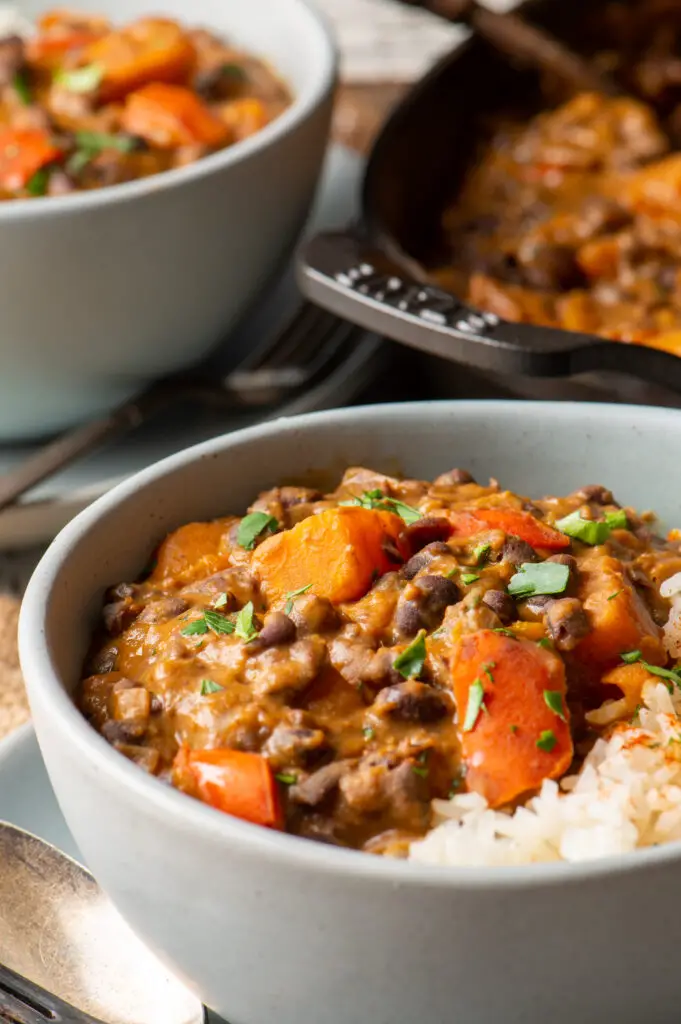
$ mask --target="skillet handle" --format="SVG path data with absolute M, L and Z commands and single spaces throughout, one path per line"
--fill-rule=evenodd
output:
M 542 377 L 564 377 L 586 372 L 607 371 L 627 374 L 666 388 L 681 391 L 681 357 L 638 345 L 620 344 L 598 337 L 553 328 L 507 322 L 494 315 L 468 307 L 449 292 L 407 276 L 386 255 L 363 242 L 351 231 L 318 234 L 302 248 L 298 261 L 298 283 L 306 297 L 326 309 L 373 332 L 441 358 L 494 372 Z

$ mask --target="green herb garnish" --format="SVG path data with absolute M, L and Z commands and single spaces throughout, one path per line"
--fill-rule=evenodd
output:
M 212 606 L 216 609 L 224 608 L 228 604 L 229 598 L 228 593 L 224 592 L 218 595 Z
M 25 71 L 17 71 L 13 77 L 12 84 L 14 89 L 21 101 L 26 106 L 31 106 L 33 101 L 32 91 Z
M 555 523 L 555 527 L 566 535 L 579 540 L 588 545 L 595 546 L 606 542 L 611 532 L 609 523 L 583 519 L 579 511 L 575 511 Z
M 188 624 L 188 625 L 181 630 L 181 635 L 186 636 L 190 636 L 206 634 L 208 631 L 208 625 L 203 616 Z
M 75 133 L 75 138 L 78 148 L 82 150 L 92 150 L 94 155 L 108 149 L 114 149 L 121 152 L 132 152 L 139 143 L 130 135 L 117 135 L 109 133 L 85 130 L 80 130 Z
M 621 653 L 621 660 L 626 664 L 640 663 L 642 667 L 651 674 L 661 678 L 666 681 L 669 692 L 673 692 L 673 684 L 681 691 L 681 670 L 677 669 L 668 669 L 653 665 L 644 660 L 640 650 L 635 650 L 628 652 Z
M 371 727 L 367 727 L 363 729 L 363 734 L 364 738 L 369 741 L 373 739 L 375 735 L 374 729 Z
M 605 518 L 605 523 L 611 530 L 620 529 L 629 529 L 629 523 L 625 511 L 622 509 L 616 510 L 618 511 L 606 513 Z
M 540 749 L 548 753 L 552 751 L 558 742 L 553 730 L 545 730 L 541 732 L 540 737 L 536 742 L 536 746 Z
M 517 734 L 519 730 L 519 726 L 516 724 L 511 724 L 509 728 L 511 733 L 515 735 L 516 734 Z
M 283 773 L 275 774 L 275 779 L 281 783 L 288 786 L 296 784 L 297 778 L 295 775 Z
M 537 645 L 542 648 L 549 650 L 553 650 L 554 646 L 552 640 L 546 637 L 544 637 L 537 641 Z
M 474 573 L 465 573 L 460 575 L 461 580 L 464 585 L 469 585 L 479 580 L 480 576 Z
M 466 713 L 462 731 L 467 733 L 473 729 L 484 706 L 485 693 L 483 684 L 480 679 L 476 679 L 469 687 L 469 692 Z
M 412 771 L 418 776 L 422 778 L 427 778 L 429 773 L 428 763 L 430 754 L 430 749 L 422 750 L 417 758 L 417 764 L 412 766 Z
M 393 663 L 393 668 L 401 674 L 405 679 L 416 678 L 421 674 L 426 657 L 426 645 L 425 640 L 426 634 L 426 630 L 421 630 L 412 643 L 396 657 Z
M 611 601 L 618 597 L 623 591 L 621 590 L 617 590 L 619 591 L 614 592 L 608 596 L 607 601 Z
M 497 627 L 492 629 L 492 632 L 500 634 L 515 640 L 519 639 L 518 638 L 514 631 L 506 627 Z
M 491 550 L 491 544 L 487 543 L 484 543 L 477 546 L 472 553 L 476 565 L 479 566 L 483 564 Z
M 239 81 L 245 81 L 247 78 L 246 71 L 241 65 L 233 63 L 224 63 L 221 68 L 222 74 Z
M 560 691 L 548 690 L 544 690 L 543 693 L 545 703 L 552 712 L 564 722 L 567 722 L 563 702 L 563 695 Z
M 290 592 L 285 595 L 286 599 L 285 609 L 284 610 L 286 615 L 290 615 L 293 609 L 294 599 L 308 592 L 314 584 L 311 583 L 298 589 Z
M 94 92 L 99 86 L 104 76 L 104 68 L 97 63 L 73 69 L 60 69 L 55 75 L 55 82 L 71 92 L 82 94 Z
M 361 496 L 339 503 L 343 506 L 356 506 L 374 510 L 390 511 L 400 516 L 406 525 L 412 525 L 423 517 L 421 513 L 416 509 L 396 499 L 390 498 L 377 488 L 363 493 Z
M 237 533 L 237 543 L 246 550 L 252 550 L 255 546 L 256 539 L 263 533 L 267 531 L 274 532 L 278 529 L 279 524 L 275 517 L 265 512 L 257 511 L 246 515 L 240 522 Z
M 492 674 L 492 670 L 496 667 L 496 662 L 489 662 L 482 665 L 482 670 L 492 684 L 494 684 L 495 681 Z
M 225 688 L 211 679 L 203 679 L 201 682 L 200 694 L 204 696 L 222 691 Z
M 508 586 L 508 593 L 516 597 L 528 597 L 538 595 L 545 595 L 563 593 L 568 584 L 570 573 L 569 567 L 560 563 L 550 562 L 541 562 L 539 563 L 524 563 L 520 566 L 519 570 L 511 579 Z
M 48 188 L 51 172 L 51 167 L 42 167 L 33 174 L 26 184 L 26 190 L 28 194 L 34 197 L 44 196 Z
M 256 638 L 258 634 L 258 630 L 254 622 L 254 607 L 252 602 L 248 602 L 240 611 L 237 616 L 234 629 L 235 635 L 247 643 Z

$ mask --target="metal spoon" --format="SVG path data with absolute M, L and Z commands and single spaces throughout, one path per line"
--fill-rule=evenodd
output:
M 25 1024 L 49 1021 L 73 1024 L 205 1024 L 205 1013 L 198 999 L 169 974 L 134 935 L 85 869 L 51 845 L 12 825 L 0 822 L 0 1020 Z

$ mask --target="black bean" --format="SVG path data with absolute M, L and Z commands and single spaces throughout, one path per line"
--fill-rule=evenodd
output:
M 291 617 L 301 636 L 327 632 L 337 628 L 339 621 L 339 614 L 328 599 L 309 593 L 294 599 Z
M 552 291 L 561 291 L 580 287 L 584 281 L 584 275 L 578 262 L 575 250 L 570 246 L 554 244 L 546 244 L 537 247 L 523 267 L 523 276 L 527 284 L 536 289 Z
M 138 621 L 150 624 L 158 624 L 167 622 L 179 616 L 189 608 L 188 602 L 179 597 L 168 596 L 149 602 L 139 616 Z
M 406 579 L 411 580 L 436 557 L 441 556 L 448 556 L 452 554 L 451 550 L 445 542 L 434 542 L 427 545 L 423 550 L 412 556 L 400 571 L 400 575 Z
M 443 610 L 458 601 L 460 597 L 460 590 L 456 583 L 450 578 L 439 575 L 426 575 L 417 579 L 414 585 L 422 594 L 426 596 L 431 607 Z
M 397 685 L 386 688 L 379 693 L 372 706 L 372 711 L 379 715 L 400 721 L 423 724 L 432 723 L 444 717 L 448 711 L 447 697 L 427 684 L 410 679 Z
M 551 556 L 546 560 L 549 562 L 565 565 L 569 568 L 571 574 L 577 571 L 578 566 L 577 559 L 572 555 L 565 553 L 560 553 Z
M 335 792 L 342 777 L 351 770 L 354 762 L 345 760 L 333 762 L 319 769 L 306 779 L 290 787 L 288 793 L 291 802 L 308 806 L 318 806 L 328 797 Z
M 274 611 L 268 616 L 257 639 L 252 646 L 258 645 L 262 647 L 272 647 L 292 643 L 296 638 L 297 632 L 295 622 L 285 613 Z
M 105 594 L 105 602 L 114 602 L 118 600 L 122 600 L 134 596 L 139 589 L 135 584 L 125 583 L 120 583 L 109 588 Z
M 111 720 L 106 721 L 102 727 L 102 735 L 111 743 L 135 743 L 140 741 L 144 737 L 147 725 L 146 721 L 132 719 L 123 721 Z
M 105 648 L 104 650 L 96 652 L 88 662 L 88 673 L 95 675 L 106 674 L 115 671 L 115 667 L 117 662 L 118 651 L 114 648 Z
M 402 532 L 400 539 L 406 548 L 412 556 L 434 542 L 443 542 L 452 535 L 452 526 L 445 518 L 431 516 L 422 518 L 417 522 L 409 526 Z
M 448 472 L 439 476 L 434 482 L 435 486 L 446 486 L 467 484 L 471 483 L 475 483 L 474 477 L 466 469 L 454 468 Z
M 548 595 L 537 595 L 524 600 L 524 607 L 533 614 L 539 615 L 543 614 L 546 610 L 556 599 Z
M 404 560 L 402 555 L 395 542 L 392 538 L 385 538 L 381 545 L 383 553 L 387 556 L 388 560 L 395 565 L 401 565 Z
M 585 502 L 592 502 L 599 505 L 616 505 L 612 492 L 601 485 L 588 485 L 575 492 L 572 496 L 580 499 Z
M 513 621 L 517 618 L 517 612 L 514 600 L 510 595 L 500 590 L 491 589 L 487 591 L 482 598 L 482 602 L 495 613 L 503 624 L 507 624 Z
M 405 637 L 413 637 L 423 628 L 421 610 L 419 604 L 413 601 L 406 600 L 399 602 L 396 614 L 395 624 L 398 631 Z
M 579 641 L 590 631 L 590 623 L 581 602 L 575 598 L 561 598 L 553 601 L 546 610 L 546 623 L 548 630 L 558 649 L 562 651 L 570 651 L 574 649 Z
M 126 630 L 132 623 L 136 619 L 139 609 L 125 601 L 118 601 L 104 606 L 102 613 L 103 620 L 105 628 L 110 635 L 117 636 Z
M 502 560 L 509 562 L 514 565 L 520 565 L 529 562 L 535 562 L 539 559 L 537 553 L 531 545 L 517 537 L 509 536 L 505 542 L 502 549 Z

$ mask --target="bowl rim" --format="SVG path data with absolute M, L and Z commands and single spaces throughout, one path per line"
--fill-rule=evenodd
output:
M 459 414 L 466 419 L 486 420 L 498 413 L 517 417 L 519 402 L 512 400 L 464 400 L 370 405 L 284 417 L 209 440 L 163 459 L 115 486 L 72 520 L 54 539 L 32 576 L 22 604 L 19 621 L 19 646 L 21 666 L 31 699 L 48 713 L 53 730 L 101 777 L 124 789 L 131 806 L 164 819 L 176 828 L 191 828 L 197 839 L 237 847 L 243 852 L 296 869 L 355 878 L 395 887 L 429 887 L 466 890 L 504 891 L 565 884 L 635 873 L 681 859 L 681 840 L 584 862 L 555 862 L 513 866 L 444 866 L 370 856 L 360 851 L 343 849 L 263 828 L 224 814 L 158 781 L 118 753 L 93 729 L 73 703 L 59 677 L 46 642 L 46 626 L 49 595 L 80 539 L 103 517 L 126 503 L 139 490 L 201 459 L 209 465 L 213 457 L 242 444 L 284 434 L 314 431 L 318 423 L 340 428 L 345 424 L 367 423 L 373 430 L 390 424 L 393 418 L 436 421 L 441 414 Z M 529 401 L 522 403 L 524 415 L 545 421 L 558 412 L 572 421 L 588 420 L 590 430 L 596 430 L 599 421 L 657 424 L 666 431 L 674 418 L 681 429 L 681 410 L 605 403 Z
M 273 146 L 308 120 L 332 93 L 337 79 L 339 63 L 339 48 L 329 20 L 310 0 L 284 0 L 291 6 L 291 15 L 301 21 L 307 21 L 316 33 L 320 52 L 321 70 L 316 80 L 304 90 L 294 95 L 293 102 L 276 118 L 253 136 L 183 167 L 171 169 L 140 179 L 62 196 L 49 196 L 15 199 L 0 203 L 0 223 L 62 216 L 129 202 L 180 188 L 250 159 Z

